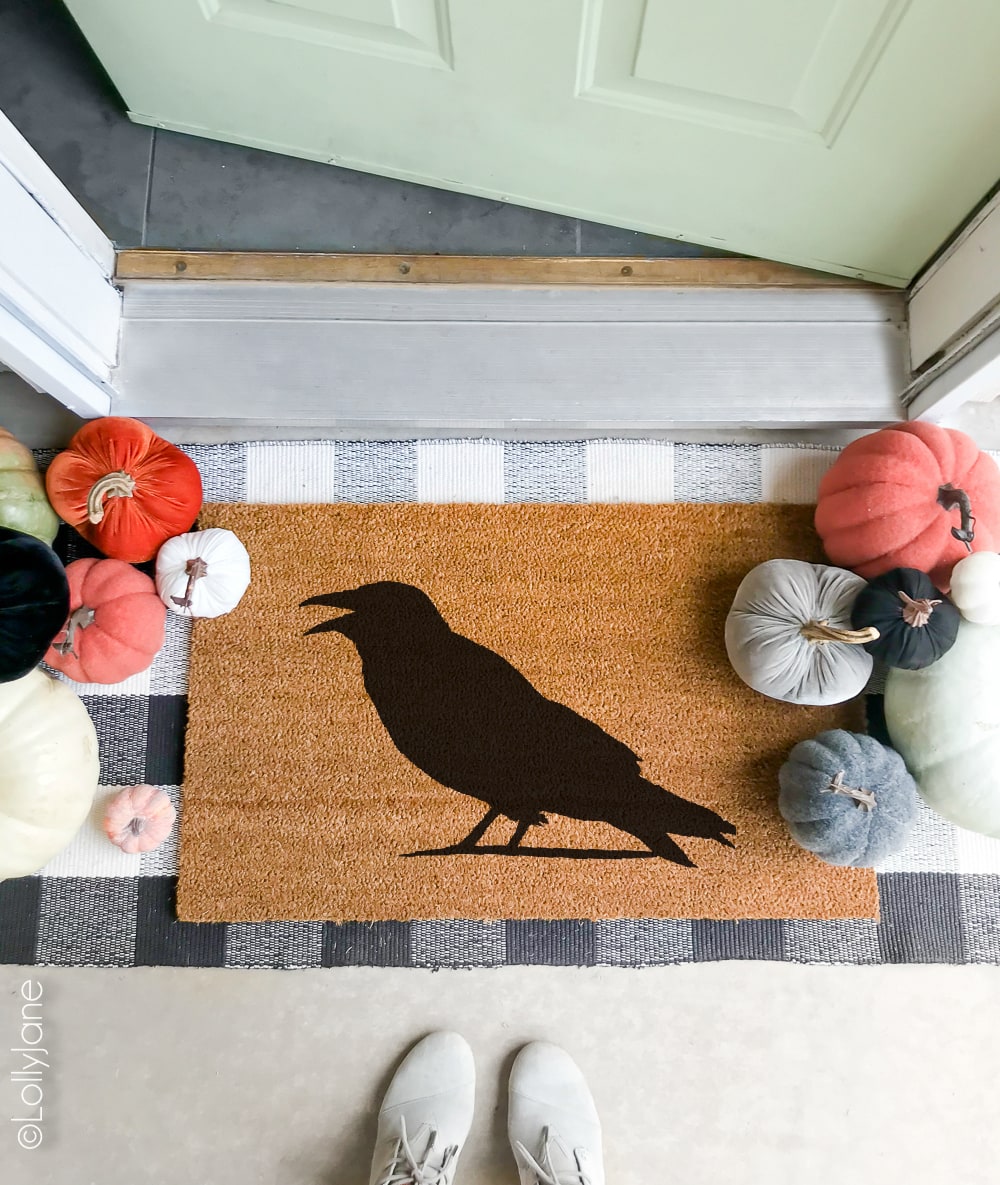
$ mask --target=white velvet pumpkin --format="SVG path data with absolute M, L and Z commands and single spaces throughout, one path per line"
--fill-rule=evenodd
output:
M 1000 553 L 983 551 L 973 553 L 960 561 L 952 571 L 950 596 L 964 618 L 969 621 L 981 624 L 1000 624 Z
M 169 610 L 188 617 L 211 618 L 228 613 L 238 605 L 250 583 L 251 575 L 249 556 L 245 547 L 233 532 L 219 527 L 176 536 L 163 544 L 157 556 L 156 567 L 156 589 Z
M 962 620 L 955 645 L 933 665 L 920 670 L 891 670 L 887 678 L 884 703 L 886 723 L 892 742 L 916 780 L 921 795 L 932 808 L 961 827 L 1000 838 L 1000 625 L 983 625 Z
M 98 742 L 93 724 L 80 698 L 65 684 L 36 669 L 22 678 L 0 685 L 0 880 L 35 873 L 70 843 L 89 813 L 99 779 Z
M 874 663 L 862 644 L 879 636 L 876 630 L 855 631 L 850 627 L 853 602 L 867 583 L 860 577 L 843 569 L 791 559 L 774 559 L 756 566 L 741 582 L 726 622 L 725 639 L 730 661 L 739 677 L 755 690 L 776 699 L 797 704 L 828 705 L 851 699 L 864 691 Z

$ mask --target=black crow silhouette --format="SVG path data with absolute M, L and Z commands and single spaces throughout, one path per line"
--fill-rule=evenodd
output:
M 528 829 L 547 822 L 547 813 L 607 823 L 639 839 L 656 856 L 693 868 L 693 862 L 668 834 L 709 838 L 728 846 L 736 828 L 713 811 L 671 793 L 641 777 L 639 757 L 624 744 L 566 706 L 542 695 L 518 670 L 498 654 L 452 630 L 429 597 L 415 585 L 386 581 L 309 598 L 302 606 L 320 605 L 350 611 L 312 627 L 306 634 L 338 632 L 354 644 L 361 659 L 365 689 L 395 746 L 405 757 L 440 784 L 488 804 L 486 815 L 463 840 L 439 854 L 485 850 L 476 845 L 501 814 L 515 823 L 515 831 L 503 851 L 516 853 Z

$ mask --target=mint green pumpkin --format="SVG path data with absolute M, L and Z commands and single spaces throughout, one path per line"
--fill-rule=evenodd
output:
M 49 545 L 53 544 L 60 521 L 47 498 L 44 484 L 29 450 L 17 441 L 10 432 L 0 427 L 0 525 L 32 536 Z

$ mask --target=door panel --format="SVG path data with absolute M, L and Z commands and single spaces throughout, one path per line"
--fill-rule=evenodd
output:
M 450 69 L 452 65 L 445 0 L 272 0 L 199 0 L 203 13 L 210 22 L 278 38 L 287 37 L 357 53 L 371 53 L 400 61 Z
M 729 0 L 706 0 L 688 7 L 666 0 L 588 0 L 588 22 L 582 43 L 580 95 L 673 119 L 693 120 L 740 133 L 817 141 L 829 148 L 906 7 L 908 0 L 815 0 L 807 5 L 791 0 L 781 7 L 781 36 L 776 38 L 772 21 L 762 21 L 757 6 L 735 5 Z M 712 55 L 690 54 L 691 45 L 713 45 Z M 772 17 L 780 6 L 772 3 Z
M 138 121 L 182 130 L 826 270 L 904 285 L 1000 176 L 1000 5 L 981 0 L 691 0 L 236 0 L 68 0 L 68 4 Z

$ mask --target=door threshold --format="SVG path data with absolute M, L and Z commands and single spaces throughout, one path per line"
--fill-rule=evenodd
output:
M 487 432 L 481 429 L 460 429 L 438 425 L 388 424 L 359 422 L 351 425 L 336 423 L 293 424 L 243 420 L 171 419 L 144 416 L 144 420 L 160 435 L 176 444 L 219 444 L 259 442 L 379 441 L 437 441 L 483 439 L 501 442 L 586 441 L 604 439 L 631 439 L 680 444 L 807 446 L 839 449 L 871 430 L 867 428 L 742 429 L 730 427 L 696 430 L 667 428 L 593 431 L 560 427 L 556 433 L 550 425 L 509 427 Z
M 125 294 L 120 363 L 114 377 L 115 413 L 173 422 L 244 423 L 359 434 L 595 436 L 741 430 L 783 430 L 875 427 L 904 417 L 899 395 L 906 385 L 904 293 L 755 260 L 711 259 L 658 260 L 276 255 L 265 253 L 122 252 L 117 273 Z

